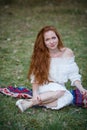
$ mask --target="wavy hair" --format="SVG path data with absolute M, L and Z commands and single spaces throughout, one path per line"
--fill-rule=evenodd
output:
M 56 32 L 55 33 L 58 38 L 58 48 L 59 50 L 64 47 L 64 46 L 60 38 L 60 36 L 56 29 L 54 28 L 56 27 L 50 26 L 46 26 L 42 28 L 39 32 L 36 38 L 35 44 L 34 45 L 33 54 L 32 54 L 30 66 L 28 74 L 28 78 L 29 80 L 32 74 L 34 75 L 34 81 L 41 85 L 45 83 L 50 82 L 48 76 L 49 78 L 49 72 L 50 62 L 50 58 L 49 51 L 45 44 L 44 39 L 44 33 L 50 31 Z

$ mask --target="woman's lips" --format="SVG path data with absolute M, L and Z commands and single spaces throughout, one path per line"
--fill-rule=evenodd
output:
M 50 47 L 54 47 L 56 45 L 50 45 Z

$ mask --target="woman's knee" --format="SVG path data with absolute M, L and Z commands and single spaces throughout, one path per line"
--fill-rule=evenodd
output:
M 66 91 L 64 90 L 59 90 L 57 91 L 56 92 L 56 96 L 57 98 L 63 96 Z

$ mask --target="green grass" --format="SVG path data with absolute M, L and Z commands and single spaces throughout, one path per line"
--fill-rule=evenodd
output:
M 74 52 L 76 57 L 77 64 L 79 65 L 81 76 L 82 74 L 82 82 L 84 87 L 87 88 L 87 7 L 87 3 L 85 0 L 81 1 L 79 0 L 75 1 L 69 0 L 65 3 L 66 2 L 57 2 L 56 0 L 51 2 L 50 0 L 46 1 L 37 0 L 37 6 L 34 2 L 34 0 L 31 1 L 29 5 L 24 6 L 18 5 L 0 6 L 0 86 L 2 87 L 6 87 L 10 85 L 15 85 L 20 86 L 22 85 L 31 88 L 31 85 L 27 79 L 27 75 L 31 56 L 34 43 L 37 33 L 43 26 L 48 25 L 54 25 L 59 31 L 61 35 L 63 41 L 66 46 L 71 48 Z M 82 108 L 74 106 L 69 106 L 59 111 L 47 110 L 44 108 L 31 108 L 29 109 L 25 112 L 23 114 L 19 113 L 18 108 L 16 108 L 15 103 L 17 99 L 0 94 L 0 130 L 87 130 L 87 109 Z M 68 89 L 70 89 L 70 82 L 66 83 Z

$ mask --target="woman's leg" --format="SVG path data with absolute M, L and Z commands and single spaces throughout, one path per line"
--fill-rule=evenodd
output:
M 57 101 L 57 107 L 53 107 L 52 109 L 57 109 L 58 110 L 62 108 L 71 104 L 72 104 L 73 99 L 73 95 L 67 90 L 62 97 L 60 97 Z
M 64 95 L 65 91 L 62 90 L 58 91 L 60 90 L 56 91 L 53 91 L 47 92 L 40 94 L 41 100 L 41 102 L 37 101 L 39 100 L 36 101 L 36 99 L 32 99 L 34 98 L 28 100 L 24 99 L 26 100 L 21 100 L 21 99 L 16 102 L 16 104 L 22 112 L 28 108 L 29 108 L 35 105 L 40 105 L 47 106 L 47 103 L 49 107 L 49 105 L 53 106 L 56 106 L 57 104 L 57 102 L 55 101 L 59 100 L 57 99 Z
M 58 91 L 54 91 L 46 92 L 41 94 L 40 93 L 41 103 L 37 100 L 37 101 L 38 102 L 34 101 L 34 99 L 32 99 L 33 104 L 35 105 L 39 105 L 39 104 L 44 106 L 45 105 L 49 104 L 50 106 L 52 103 L 52 107 L 53 105 L 56 106 L 57 105 L 56 101 L 59 100 L 57 99 L 64 95 L 65 91 L 61 90 L 56 90 Z

